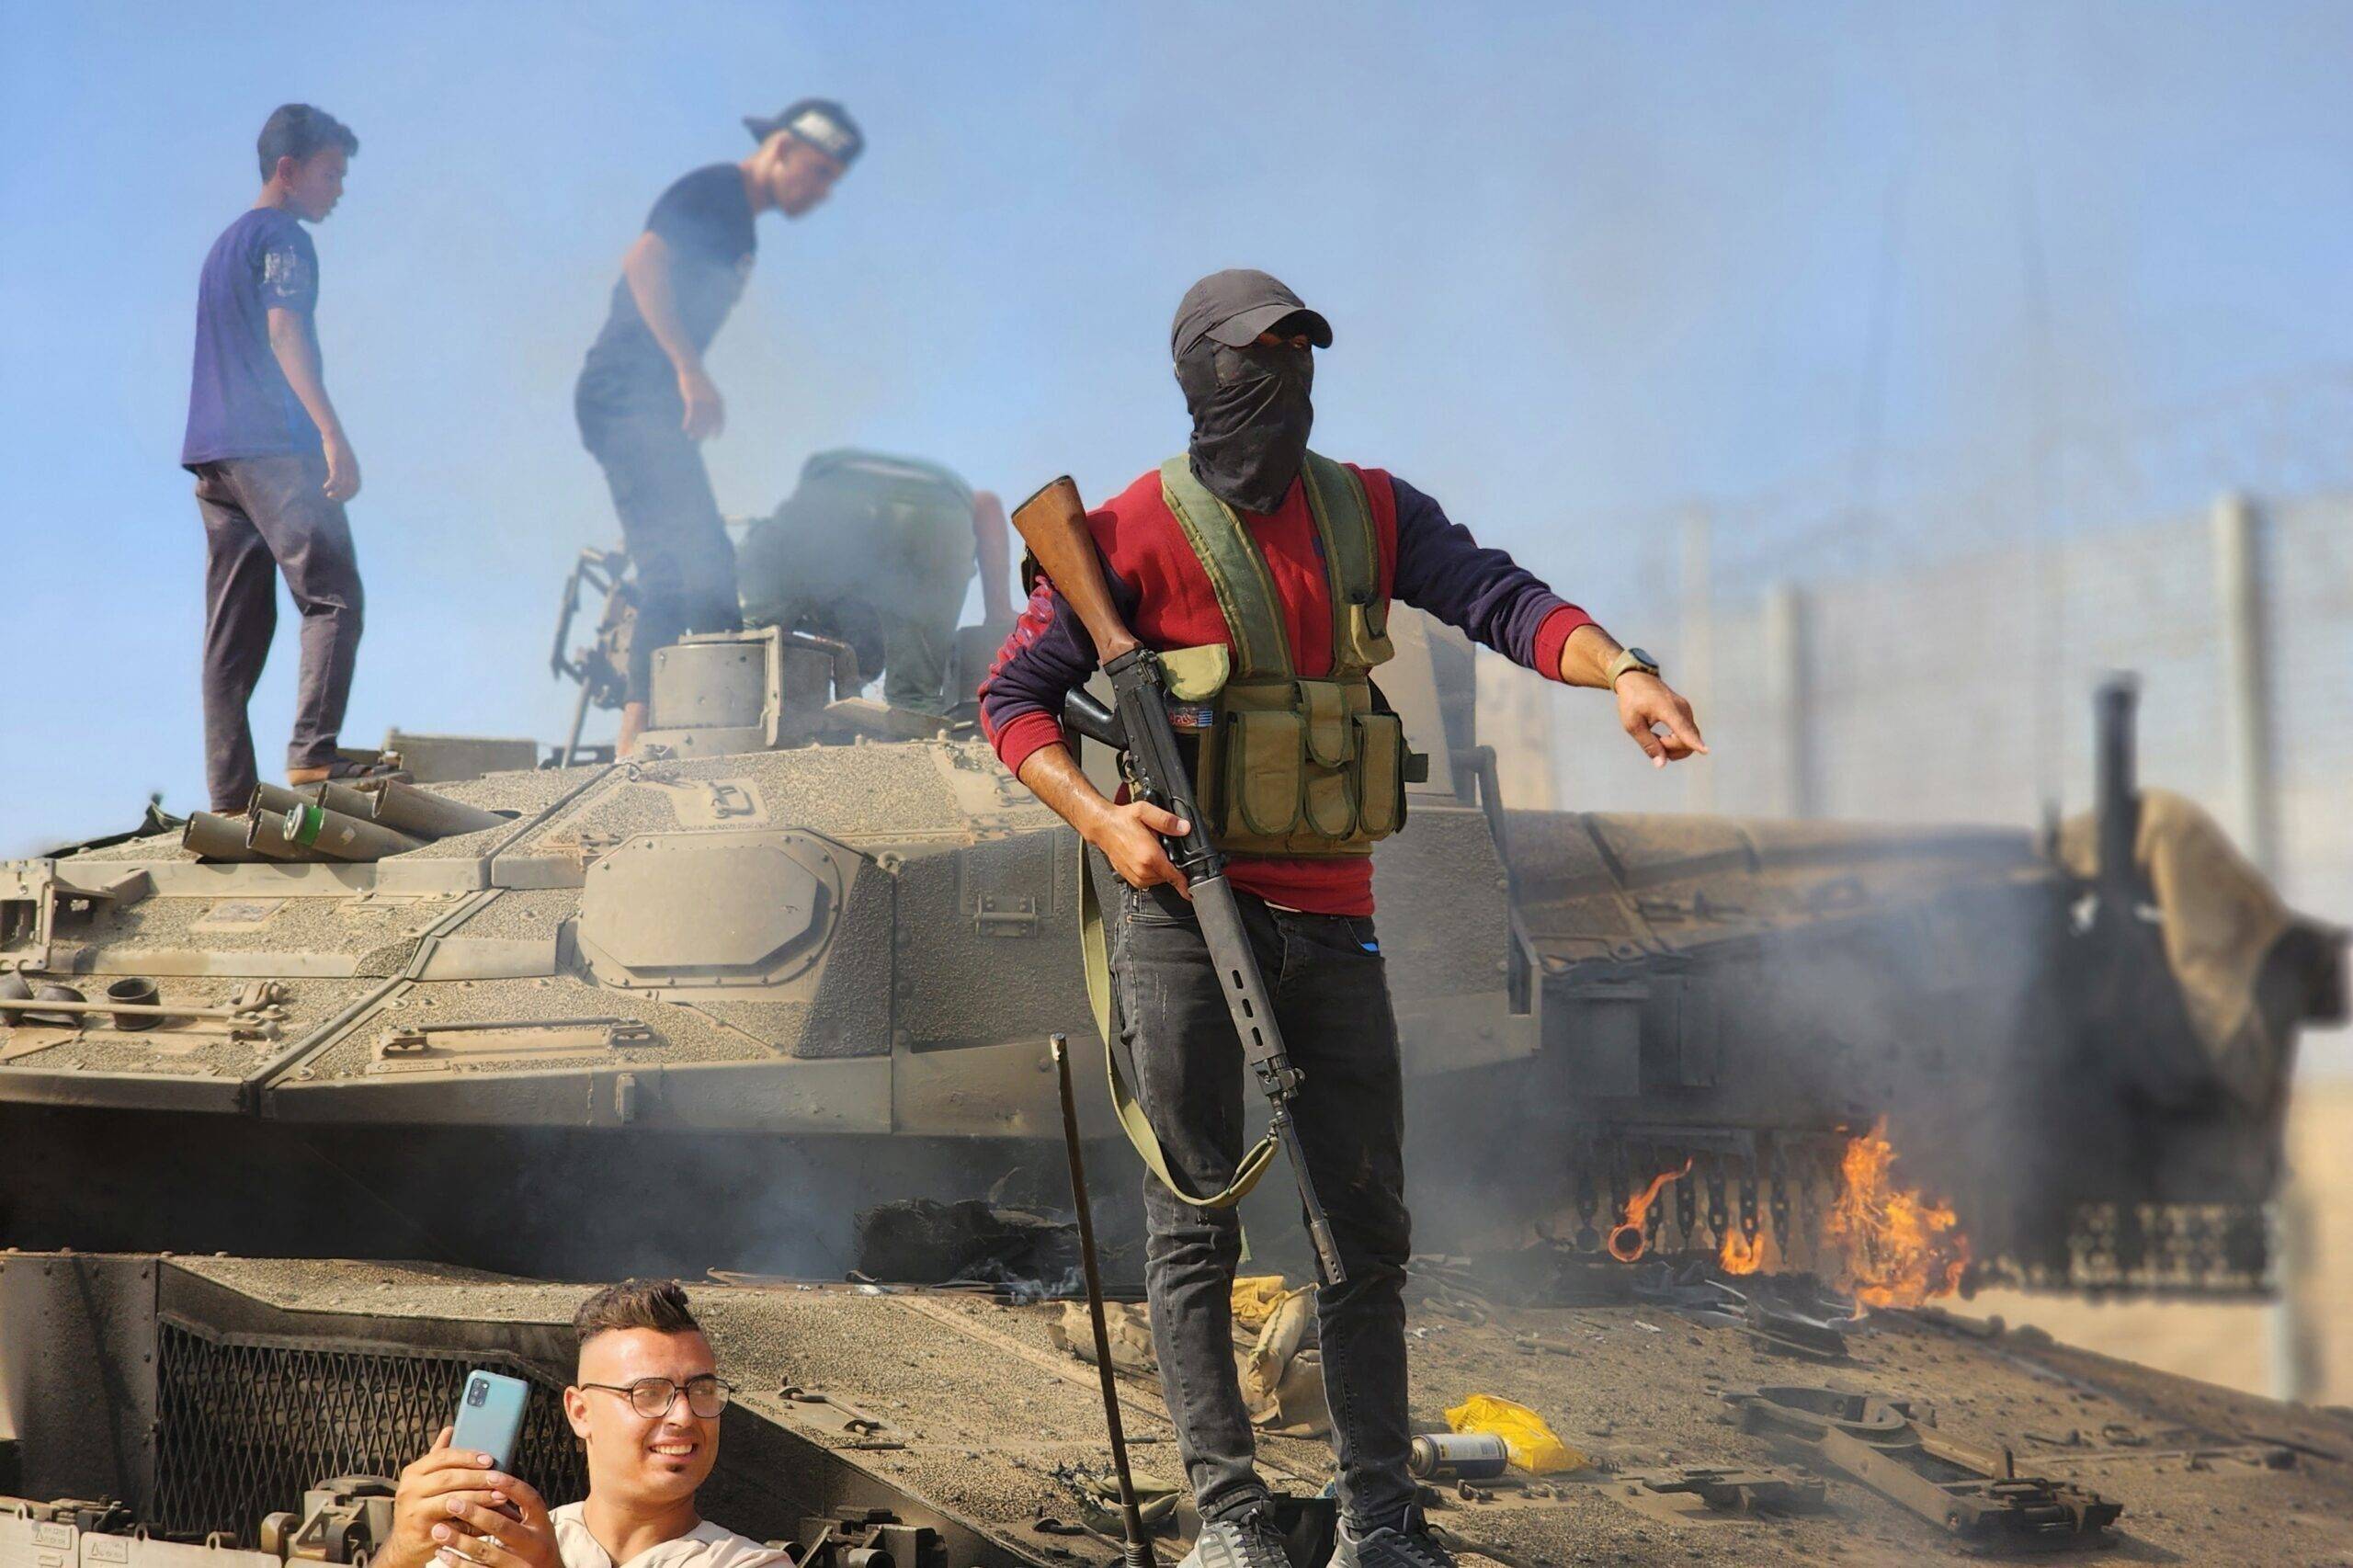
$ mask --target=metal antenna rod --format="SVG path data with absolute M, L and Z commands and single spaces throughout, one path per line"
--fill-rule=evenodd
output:
M 1156 1562 L 1146 1536 L 1131 1472 L 1109 1346 L 1065 1035 L 1057 1031 L 1050 1036 L 1051 1051 L 1058 1076 L 1062 1113 L 1099 1379 L 1119 1488 L 1124 1529 L 1123 1562 L 1126 1568 L 1148 1568 Z

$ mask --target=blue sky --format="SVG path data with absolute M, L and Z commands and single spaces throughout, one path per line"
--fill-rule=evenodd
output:
M 765 511 L 812 450 L 852 441 L 937 456 L 1011 494 L 1064 469 L 1097 495 L 1182 445 L 1182 411 L 1164 356 L 1169 310 L 1193 276 L 1229 264 L 1276 270 L 1334 319 L 1339 339 L 1318 370 L 1319 447 L 1404 472 L 1631 636 L 1671 615 L 1626 567 L 1629 542 L 1592 519 L 1837 468 L 1871 428 L 1894 446 L 1962 451 L 2017 448 L 2040 396 L 2070 419 L 2121 417 L 2353 354 L 2353 116 L 2343 112 L 2353 6 L 2153 4 L 1821 6 L 959 5 L 40 6 L 0 0 L 0 409 L 9 436 L 7 699 L 0 703 L 0 854 L 126 824 L 152 788 L 179 811 L 201 802 L 196 678 L 202 534 L 179 470 L 195 276 L 210 239 L 253 199 L 252 138 L 277 102 L 313 100 L 361 137 L 343 208 L 318 231 L 326 371 L 367 476 L 354 512 L 370 602 L 347 739 L 372 744 L 388 726 L 556 736 L 569 706 L 543 667 L 555 592 L 570 557 L 616 533 L 597 474 L 573 433 L 569 389 L 630 237 L 669 178 L 748 148 L 737 118 L 814 92 L 841 97 L 866 124 L 872 148 L 829 204 L 798 223 L 763 220 L 759 269 L 710 360 L 732 415 L 710 459 L 723 508 Z M 294 665 L 290 614 L 254 714 L 266 767 L 280 754 Z M 2049 273 L 2047 346 L 2028 332 L 2030 225 Z

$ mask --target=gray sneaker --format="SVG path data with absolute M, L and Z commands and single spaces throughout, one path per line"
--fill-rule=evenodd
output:
M 1179 1568 L 1290 1568 L 1280 1537 L 1259 1515 L 1253 1515 L 1205 1523 L 1191 1551 L 1183 1559 Z
M 1454 1560 L 1425 1528 L 1415 1528 L 1404 1532 L 1385 1526 L 1359 1537 L 1353 1536 L 1344 1520 L 1339 1529 L 1329 1568 L 1455 1568 Z

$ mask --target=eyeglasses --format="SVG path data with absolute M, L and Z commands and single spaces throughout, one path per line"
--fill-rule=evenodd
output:
M 689 1411 L 699 1419 L 716 1418 L 724 1409 L 735 1386 L 710 1373 L 688 1379 L 683 1386 L 668 1378 L 654 1377 L 640 1379 L 626 1386 L 582 1382 L 579 1387 L 614 1392 L 626 1397 L 635 1414 L 646 1419 L 658 1419 L 667 1415 L 679 1393 L 684 1392 Z

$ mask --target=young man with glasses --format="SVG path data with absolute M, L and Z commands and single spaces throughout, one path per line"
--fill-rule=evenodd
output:
M 713 1352 L 676 1281 L 631 1280 L 600 1290 L 585 1301 L 574 1319 L 579 1347 L 575 1383 L 563 1393 L 566 1417 L 585 1448 L 590 1489 L 585 1500 L 551 1511 L 529 1483 L 489 1468 L 490 1456 L 451 1450 L 449 1428 L 400 1476 L 392 1539 L 373 1561 L 381 1568 L 790 1568 L 788 1556 L 699 1517 L 694 1497 L 716 1461 L 719 1424 L 732 1387 L 717 1372 Z

